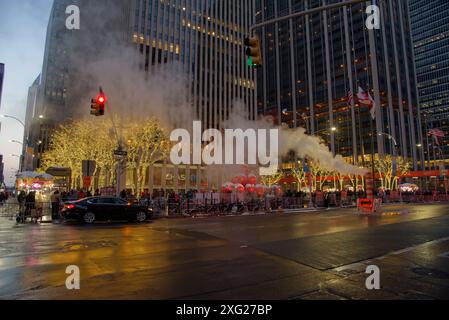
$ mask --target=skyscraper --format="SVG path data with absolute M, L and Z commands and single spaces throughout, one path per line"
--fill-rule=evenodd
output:
M 419 93 L 419 97 L 423 114 L 423 120 L 424 132 L 427 136 L 425 147 L 426 159 L 428 163 L 428 167 L 435 167 L 436 161 L 449 158 L 449 2 L 444 0 L 410 0 L 410 13 L 414 44 L 417 78 Z M 445 133 L 446 137 L 440 141 L 427 134 L 433 129 L 439 129 Z
M 173 0 L 167 1 L 145 0 L 95 0 L 55 0 L 48 26 L 46 48 L 36 110 L 38 129 L 33 139 L 38 142 L 35 152 L 37 166 L 41 155 L 49 146 L 49 133 L 56 124 L 87 114 L 90 99 L 101 84 L 84 71 L 96 61 L 101 62 L 102 58 L 114 56 L 115 63 L 129 63 L 125 59 L 135 60 L 143 75 L 150 74 L 162 65 L 177 65 L 186 78 L 187 94 L 185 98 L 194 109 L 194 118 L 202 120 L 204 128 L 221 128 L 235 102 L 243 104 L 250 118 L 256 118 L 255 74 L 246 64 L 243 41 L 254 21 L 254 8 L 252 0 Z M 172 187 L 182 189 L 201 184 L 200 169 L 183 168 L 179 174 L 174 173 L 174 168 L 158 167 L 151 171 L 147 186 L 159 188 Z M 66 7 L 73 4 L 78 5 L 81 11 L 81 30 L 69 30 L 65 27 Z M 168 177 L 194 176 L 183 184 L 175 179 L 164 179 Z M 114 54 L 114 50 L 126 50 L 126 55 Z M 128 49 L 134 54 L 129 56 Z
M 3 85 L 4 75 L 5 67 L 3 63 L 0 63 L 0 110 L 1 108 L 2 93 Z
M 150 72 L 158 65 L 171 63 L 180 65 L 188 80 L 187 99 L 193 107 L 196 119 L 202 120 L 204 128 L 222 128 L 223 121 L 227 118 L 235 102 L 243 103 L 249 118 L 256 118 L 255 83 L 255 73 L 246 66 L 243 39 L 250 33 L 250 27 L 254 22 L 254 2 L 250 0 L 177 0 L 166 1 L 146 0 L 133 0 L 131 11 L 133 15 L 131 24 L 132 38 L 140 53 L 142 68 Z M 148 190 L 161 189 L 187 190 L 207 185 L 217 188 L 221 185 L 221 177 L 207 178 L 200 166 L 177 166 L 157 164 L 150 169 L 148 180 Z
M 38 148 L 42 142 L 34 134 L 39 133 L 39 129 L 41 121 L 37 112 L 38 95 L 40 87 L 40 74 L 35 80 L 28 90 L 27 103 L 25 118 L 24 143 L 22 153 L 21 162 L 21 171 L 33 171 L 35 166 L 34 160 L 34 150 Z
M 96 60 L 113 45 L 121 41 L 125 43 L 129 33 L 129 2 L 118 0 L 103 0 L 99 1 L 89 0 L 54 0 L 48 24 L 43 65 L 39 84 L 35 83 L 33 86 L 36 96 L 29 97 L 28 104 L 33 104 L 34 116 L 33 121 L 28 121 L 26 131 L 29 136 L 28 145 L 34 148 L 35 160 L 34 166 L 39 167 L 41 154 L 48 148 L 50 141 L 49 137 L 52 129 L 59 124 L 81 117 L 86 111 L 79 108 L 80 104 L 88 106 L 89 101 L 86 97 L 94 90 L 98 89 L 98 84 L 91 83 L 85 74 L 85 69 Z M 80 8 L 80 30 L 71 30 L 67 28 L 66 21 L 69 16 L 66 12 L 67 6 L 76 5 Z M 103 32 L 107 30 L 107 35 Z
M 1 189 L 4 184 L 5 180 L 4 179 L 4 170 L 3 155 L 0 154 L 0 187 Z
M 190 98 L 199 119 L 203 120 L 205 127 L 219 127 L 228 114 L 233 102 L 240 100 L 245 104 L 250 117 L 254 118 L 256 114 L 254 94 L 255 84 L 254 73 L 246 66 L 244 52 L 243 39 L 249 34 L 250 28 L 254 21 L 254 9 L 252 0 L 176 0 L 166 1 L 144 0 L 134 0 L 132 9 L 133 15 L 132 29 L 134 42 L 138 44 L 146 71 L 156 64 L 175 62 L 181 63 L 188 77 Z
M 420 118 L 415 79 L 407 0 L 392 1 L 372 1 L 380 7 L 381 22 L 380 29 L 368 30 L 365 24 L 367 18 L 365 1 L 357 4 L 321 11 L 264 26 L 257 31 L 262 40 L 265 69 L 258 72 L 258 109 L 260 113 L 271 114 L 293 126 L 305 126 L 309 133 L 323 136 L 335 154 L 340 154 L 357 163 L 369 161 L 371 152 L 371 133 L 374 132 L 374 153 L 400 155 L 412 160 L 416 170 L 423 161 L 422 151 L 418 146 L 422 140 Z M 312 0 L 300 1 L 284 0 L 280 1 L 258 0 L 256 7 L 257 23 L 299 12 L 303 12 L 342 1 Z M 369 108 L 356 99 L 359 88 L 372 96 L 377 107 L 375 120 L 372 124 Z

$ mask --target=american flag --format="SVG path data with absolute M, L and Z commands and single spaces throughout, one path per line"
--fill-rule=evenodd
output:
M 367 105 L 369 108 L 372 119 L 375 120 L 376 118 L 376 105 L 374 100 L 369 92 L 365 92 L 361 87 L 359 87 L 357 96 L 360 103 L 364 105 Z
M 348 93 L 348 104 L 351 105 L 352 105 L 352 104 L 354 100 L 354 95 L 351 89 Z
M 445 137 L 445 133 L 440 129 L 432 129 L 429 131 L 429 135 L 433 137 L 437 145 L 441 145 L 439 144 L 441 143 L 443 138 Z

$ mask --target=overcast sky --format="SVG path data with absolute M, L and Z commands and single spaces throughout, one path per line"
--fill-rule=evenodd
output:
M 18 117 L 24 121 L 28 88 L 41 72 L 45 43 L 46 29 L 53 0 L 0 0 L 0 63 L 5 63 L 5 76 L 0 109 L 0 113 Z M 13 184 L 14 179 L 9 179 L 19 167 L 19 159 L 10 155 L 12 154 L 21 155 L 21 145 L 9 143 L 11 139 L 23 140 L 23 127 L 17 122 L 11 119 L 0 118 L 1 125 L 0 140 L 0 154 L 4 154 L 5 170 L 4 174 L 7 184 Z

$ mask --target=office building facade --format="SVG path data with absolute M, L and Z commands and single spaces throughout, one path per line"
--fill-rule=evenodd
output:
M 223 129 L 223 124 L 237 102 L 242 104 L 248 118 L 253 119 L 257 117 L 255 94 L 255 72 L 246 65 L 243 40 L 250 32 L 250 28 L 254 21 L 254 2 L 250 0 L 177 0 L 167 1 L 145 0 L 134 0 L 131 10 L 133 17 L 131 25 L 132 40 L 140 52 L 142 68 L 151 73 L 154 68 L 162 64 L 174 64 L 180 66 L 187 79 L 187 100 L 192 106 L 195 118 L 202 121 L 204 128 L 214 128 Z M 174 166 L 167 163 L 156 165 L 150 168 L 147 182 L 148 190 L 161 189 L 186 190 L 193 188 L 220 188 L 223 177 L 218 174 L 212 178 L 201 166 Z
M 4 166 L 3 159 L 3 155 L 0 154 L 0 189 L 5 185 L 4 172 Z
M 353 163 L 369 163 L 371 151 L 371 135 L 373 135 L 375 153 L 381 156 L 385 154 L 401 155 L 413 161 L 415 170 L 422 166 L 424 155 L 421 147 L 422 134 L 413 60 L 413 50 L 409 27 L 408 1 L 372 1 L 380 7 L 380 29 L 369 30 L 366 26 L 366 1 L 347 6 L 326 10 L 264 26 L 256 31 L 262 40 L 264 64 L 264 69 L 258 72 L 257 91 L 259 113 L 271 114 L 292 126 L 304 126 L 309 133 L 323 136 L 335 154 L 341 154 Z M 256 21 L 260 23 L 294 13 L 306 11 L 341 2 L 336 0 L 308 0 L 304 1 L 282 0 L 258 0 L 256 4 Z M 376 103 L 376 119 L 372 123 L 369 108 L 356 100 L 359 87 L 370 94 Z M 348 99 L 353 94 L 354 100 Z
M 201 119 L 207 128 L 220 128 L 236 101 L 240 101 L 246 106 L 249 117 L 256 118 L 256 103 L 254 98 L 255 80 L 255 73 L 247 67 L 244 52 L 243 39 L 249 34 L 251 26 L 254 22 L 254 4 L 252 0 L 239 1 L 235 0 L 175 0 L 167 1 L 145 0 L 134 0 L 131 11 L 133 14 L 132 31 L 133 42 L 137 44 L 142 55 L 142 62 L 147 71 L 157 64 L 176 62 L 183 66 L 183 71 L 187 75 L 189 97 L 185 97 L 192 103 L 198 119 Z
M 5 65 L 2 63 L 0 63 L 0 110 L 1 108 L 2 93 L 3 87 L 4 77 L 5 69 Z
M 410 14 L 414 45 L 416 70 L 419 96 L 423 118 L 423 128 L 425 136 L 425 144 L 426 162 L 428 168 L 436 168 L 441 160 L 449 160 L 449 2 L 444 0 L 410 0 Z M 445 133 L 446 137 L 437 143 L 435 138 L 428 133 L 433 129 L 438 129 Z
M 36 166 L 34 150 L 39 148 L 39 146 L 44 142 L 34 135 L 39 132 L 42 120 L 44 119 L 40 119 L 40 115 L 38 112 L 38 102 L 41 76 L 40 78 L 40 74 L 35 80 L 28 90 L 27 102 L 25 118 L 24 142 L 23 147 L 20 167 L 21 171 L 33 171 Z
M 203 128 L 221 128 L 235 103 L 243 104 L 248 117 L 254 119 L 257 115 L 255 95 L 255 73 L 246 64 L 243 41 L 254 21 L 254 2 L 250 0 L 172 0 L 168 1 L 142 0 L 123 1 L 113 0 L 102 1 L 95 6 L 99 1 L 85 0 L 72 1 L 55 0 L 47 32 L 47 40 L 42 74 L 40 80 L 36 111 L 38 127 L 30 140 L 35 142 L 35 165 L 39 167 L 40 156 L 49 146 L 49 132 L 59 123 L 85 115 L 90 101 L 86 99 L 83 104 L 79 99 L 86 98 L 86 91 L 93 96 L 98 84 L 90 83 L 90 78 L 83 77 L 82 70 L 85 66 L 111 54 L 108 48 L 132 49 L 142 73 L 150 74 L 161 65 L 176 65 L 185 74 L 187 90 L 186 100 L 191 104 L 195 118 L 203 121 Z M 206 184 L 201 168 L 181 168 L 179 173 L 175 173 L 176 168 L 164 164 L 152 169 L 147 179 L 148 189 L 162 188 L 186 189 Z M 81 10 L 81 31 L 72 31 L 65 29 L 65 7 L 70 4 L 77 4 Z M 102 15 L 103 26 L 95 25 L 95 15 L 101 14 L 106 5 L 109 16 Z M 73 79 L 83 79 L 82 83 L 73 83 Z M 92 10 L 85 9 L 91 4 Z M 79 105 L 87 107 L 80 110 Z
M 52 7 L 48 24 L 43 64 L 40 78 L 30 88 L 27 105 L 32 110 L 33 117 L 27 120 L 27 127 L 25 131 L 25 140 L 29 147 L 24 149 L 23 159 L 29 158 L 27 162 L 29 168 L 30 161 L 28 153 L 32 152 L 34 156 L 33 167 L 39 169 L 42 153 L 49 149 L 51 133 L 54 128 L 65 122 L 82 117 L 86 114 L 86 110 L 79 107 L 85 104 L 88 109 L 89 101 L 87 97 L 98 88 L 98 84 L 89 83 L 89 78 L 85 75 L 87 67 L 95 62 L 109 46 L 121 42 L 125 43 L 128 36 L 129 17 L 129 6 L 128 1 L 114 0 L 104 0 L 100 1 L 88 0 L 55 0 Z M 75 5 L 80 8 L 80 30 L 71 30 L 67 28 L 66 21 L 69 16 L 66 12 L 67 6 Z M 109 30 L 108 35 L 103 32 Z

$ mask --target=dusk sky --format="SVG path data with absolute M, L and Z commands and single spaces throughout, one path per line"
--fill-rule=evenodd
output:
M 53 0 L 0 0 L 0 63 L 5 63 L 5 75 L 3 91 L 0 109 L 0 113 L 17 117 L 24 121 L 25 113 L 28 88 L 41 72 L 45 42 L 46 29 Z M 11 154 L 21 155 L 21 148 L 19 144 L 8 142 L 12 139 L 23 141 L 23 127 L 17 122 L 11 119 L 0 118 L 1 123 L 0 142 L 0 154 L 4 154 L 5 170 L 4 174 L 7 184 L 12 185 L 14 180 L 10 178 L 19 169 L 19 159 Z

